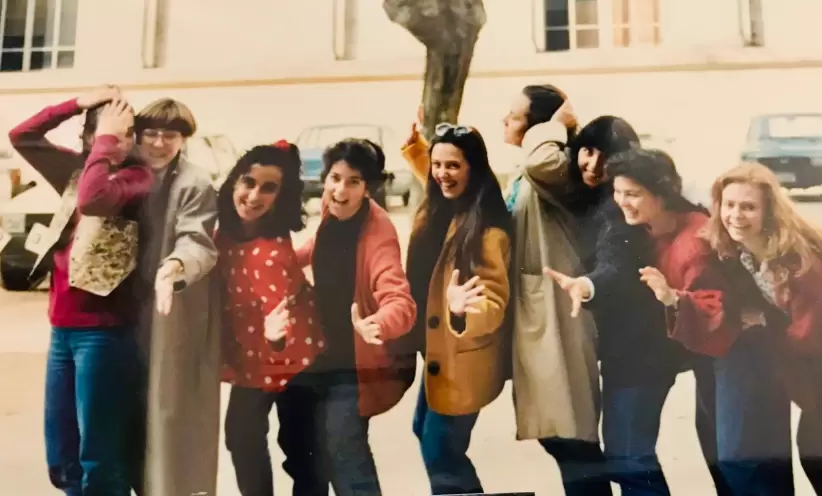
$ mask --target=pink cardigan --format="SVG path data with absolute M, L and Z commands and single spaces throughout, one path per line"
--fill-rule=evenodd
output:
M 368 417 L 384 413 L 398 403 L 410 384 L 400 378 L 402 368 L 415 365 L 397 361 L 390 351 L 389 341 L 407 334 L 415 323 L 416 315 L 416 305 L 411 296 L 409 283 L 402 267 L 398 234 L 386 211 L 371 200 L 369 212 L 358 241 L 355 292 L 355 300 L 364 316 L 374 315 L 381 328 L 385 344 L 381 346 L 367 344 L 357 333 L 353 335 L 359 387 L 359 409 L 362 416 Z M 298 264 L 302 267 L 310 266 L 313 260 L 315 238 L 311 238 L 297 252 Z M 324 205 L 320 229 L 330 215 Z

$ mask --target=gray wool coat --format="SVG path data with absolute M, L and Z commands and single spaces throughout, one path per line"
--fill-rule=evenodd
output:
M 148 248 L 142 260 L 141 271 L 148 288 L 153 289 L 154 273 L 167 259 L 179 259 L 184 265 L 185 288 L 175 294 L 170 315 L 162 316 L 156 313 L 152 290 L 144 302 L 139 338 L 147 360 L 146 439 L 143 496 L 212 496 L 216 494 L 220 415 L 220 331 L 219 278 L 212 275 L 219 254 L 212 239 L 217 217 L 216 193 L 206 171 L 181 158 L 175 168 L 169 167 L 152 194 L 146 211 L 149 230 L 147 238 Z

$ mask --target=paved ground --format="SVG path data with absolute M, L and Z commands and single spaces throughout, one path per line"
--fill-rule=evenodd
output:
M 48 326 L 45 312 L 47 303 L 44 293 L 0 293 L 0 440 L 0 496 L 43 496 L 60 494 L 49 486 L 45 470 L 42 434 L 42 414 L 45 352 L 48 342 Z M 519 442 L 514 439 L 513 411 L 508 387 L 501 397 L 481 413 L 469 451 L 487 491 L 534 491 L 539 495 L 562 494 L 556 464 L 533 442 Z M 713 491 L 707 471 L 701 461 L 693 424 L 693 380 L 689 374 L 683 374 L 672 391 L 664 410 L 659 446 L 660 457 L 675 496 L 710 495 Z M 372 422 L 371 440 L 385 494 L 389 496 L 424 495 L 427 490 L 426 478 L 416 442 L 410 429 L 417 384 L 396 408 Z M 219 495 L 238 495 L 228 454 L 222 451 L 219 478 Z M 283 461 L 273 434 L 271 438 L 273 455 L 276 465 L 276 494 L 290 494 L 290 481 L 278 465 Z M 407 238 L 409 228 L 408 213 L 398 209 L 392 216 L 403 238 Z M 816 220 L 822 222 L 822 205 L 804 204 L 801 209 Z M 813 495 L 803 474 L 797 471 L 798 495 Z M 276 434 L 276 416 L 272 416 L 272 432 Z M 306 234 L 316 227 L 315 217 Z

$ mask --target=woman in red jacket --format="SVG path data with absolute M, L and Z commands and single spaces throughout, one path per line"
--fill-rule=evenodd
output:
M 49 317 L 52 330 L 47 362 L 45 404 L 46 451 L 49 474 L 52 484 L 70 496 L 89 495 L 128 496 L 131 491 L 126 447 L 129 415 L 136 405 L 138 351 L 135 336 L 138 305 L 134 304 L 133 274 L 122 280 L 110 294 L 102 296 L 75 287 L 69 280 L 69 257 L 79 216 L 120 217 L 137 220 L 142 201 L 148 195 L 153 179 L 151 171 L 128 156 L 133 144 L 134 113 L 115 87 L 106 86 L 58 105 L 48 107 L 13 129 L 9 135 L 12 145 L 62 196 L 62 208 L 51 221 L 48 252 L 50 263 Z M 56 146 L 45 138 L 45 134 L 67 120 L 85 112 L 83 151 L 79 153 Z
M 790 458 L 789 405 L 773 379 L 770 360 L 769 330 L 748 317 L 747 300 L 739 297 L 736 289 L 738 281 L 723 265 L 702 234 L 710 219 L 704 209 L 691 203 L 681 195 L 681 180 L 670 160 L 662 160 L 659 152 L 637 149 L 620 154 L 608 161 L 608 172 L 614 179 L 614 197 L 629 225 L 644 226 L 650 234 L 653 265 L 639 269 L 638 276 L 664 305 L 669 336 L 701 355 L 693 359 L 699 405 L 713 420 L 716 435 L 708 436 L 712 429 L 699 430 L 703 451 L 708 457 L 715 450 L 719 469 L 730 494 L 789 494 L 793 492 L 790 468 L 784 461 Z
M 822 306 L 819 302 L 819 289 L 822 285 L 822 232 L 803 219 L 785 194 L 773 172 L 760 164 L 744 164 L 727 172 L 717 179 L 712 188 L 713 214 L 708 225 L 708 238 L 712 246 L 723 260 L 742 270 L 753 291 L 745 294 L 764 311 L 752 316 L 774 331 L 775 345 L 769 350 L 776 359 L 776 374 L 788 395 L 802 410 L 796 441 L 804 470 L 816 492 L 822 493 L 822 347 Z
M 243 155 L 229 174 L 219 193 L 219 233 L 216 241 L 220 252 L 219 266 L 225 288 L 223 356 L 226 381 L 232 384 L 225 424 L 226 445 L 231 454 L 240 491 L 243 496 L 273 496 L 273 476 L 267 440 L 270 410 L 276 403 L 280 426 L 278 440 L 287 458 L 284 468 L 294 480 L 294 494 L 314 495 L 321 492 L 315 488 L 321 478 L 313 471 L 320 466 L 314 459 L 314 407 L 311 389 L 297 383 L 295 377 L 312 364 L 325 345 L 319 326 L 312 289 L 306 281 L 291 242 L 291 234 L 304 228 L 301 198 L 304 185 L 300 178 L 301 161 L 297 147 L 282 140 L 271 146 L 256 146 Z M 266 325 L 267 316 L 276 310 L 288 312 L 288 324 L 283 326 Z

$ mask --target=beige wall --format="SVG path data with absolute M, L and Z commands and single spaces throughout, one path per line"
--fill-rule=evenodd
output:
M 71 96 L 84 86 L 109 81 L 124 85 L 136 107 L 163 95 L 182 99 L 192 106 L 204 132 L 228 133 L 241 148 L 280 137 L 294 138 L 304 126 L 326 123 L 362 121 L 386 124 L 402 136 L 414 115 L 421 92 L 422 48 L 407 33 L 387 20 L 377 0 L 359 0 L 357 61 L 333 61 L 330 0 L 273 1 L 267 0 L 171 0 L 165 68 L 141 70 L 143 0 L 81 0 L 76 69 L 23 74 L 0 74 L 0 132 L 44 106 Z M 642 130 L 677 138 L 677 153 L 683 169 L 708 175 L 734 161 L 749 118 L 759 112 L 775 110 L 822 110 L 822 58 L 821 35 L 809 29 L 817 0 L 765 0 L 767 49 L 739 48 L 736 0 L 664 0 L 662 48 L 541 54 L 534 53 L 531 35 L 531 0 L 486 0 L 489 21 L 478 45 L 473 77 L 467 83 L 461 121 L 476 125 L 487 135 L 495 168 L 508 169 L 516 154 L 500 143 L 501 121 L 511 99 L 525 83 L 551 81 L 569 92 L 583 121 L 604 113 L 623 115 Z M 57 132 L 59 142 L 75 143 L 77 129 L 68 125 Z

